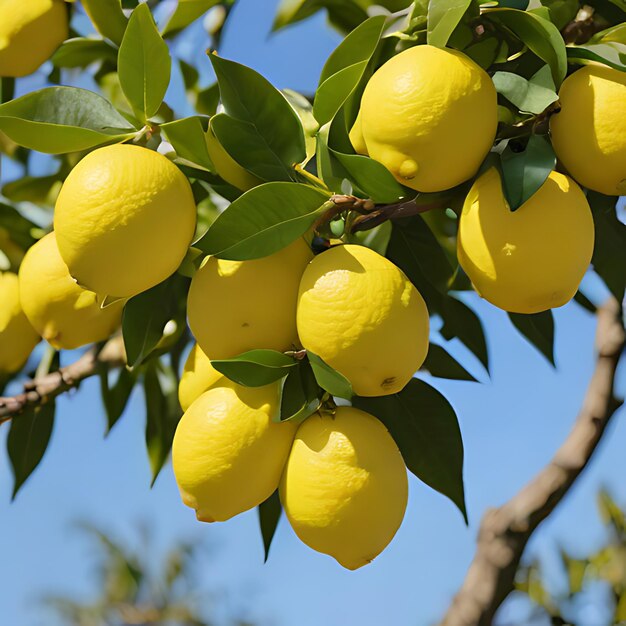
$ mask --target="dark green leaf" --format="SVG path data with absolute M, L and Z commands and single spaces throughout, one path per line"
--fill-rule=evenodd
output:
M 55 412 L 55 402 L 51 401 L 36 407 L 30 407 L 12 420 L 7 439 L 7 450 L 14 477 L 14 485 L 12 497 L 15 498 L 20 488 L 29 477 L 41 461 L 47 448 L 53 428 Z
M 15 90 L 15 79 L 11 77 L 0 77 L 0 104 L 7 102 L 12 99 L 13 99 Z
M 552 146 L 545 136 L 539 135 L 531 135 L 525 150 L 518 152 L 510 148 L 513 144 L 509 142 L 502 154 L 501 164 L 502 170 L 502 183 L 503 191 L 511 211 L 515 211 L 527 201 L 544 183 L 556 165 L 556 158 Z
M 309 362 L 304 360 L 300 362 L 297 367 L 291 369 L 285 380 L 282 391 L 281 402 L 280 421 L 295 420 L 300 420 L 304 419 L 316 411 L 320 406 L 320 399 L 319 401 L 320 390 L 311 366 Z
M 22 250 L 26 251 L 36 241 L 33 232 L 38 228 L 33 222 L 21 215 L 19 211 L 13 207 L 0 202 L 0 228 L 4 230 L 9 234 L 9 238 L 19 246 Z M 2 192 L 5 193 L 6 185 Z
M 345 32 L 350 31 L 368 18 L 367 11 L 352 0 L 283 0 L 279 6 L 272 29 L 274 31 L 305 19 L 320 10 L 326 8 L 328 12 L 329 19 L 332 25 Z
M 509 72 L 496 72 L 493 76 L 493 81 L 497 91 L 513 104 L 522 112 L 528 112 L 538 114 L 543 112 L 547 107 L 559 98 L 553 88 L 543 86 L 539 81 L 531 79 L 527 80 L 517 74 Z
M 211 8 L 219 3 L 221 0 L 179 0 L 177 6 L 164 28 L 162 33 L 164 37 L 173 37 L 203 15 Z
M 440 392 L 421 380 L 412 379 L 400 393 L 387 396 L 367 398 L 357 397 L 353 398 L 353 405 L 378 417 L 387 427 L 397 444 L 410 471 L 429 486 L 450 498 L 458 507 L 467 523 L 463 478 L 463 443 L 455 411 L 448 401 Z
M 58 154 L 79 151 L 104 144 L 120 142 L 135 135 L 135 131 L 124 117 L 120 115 L 106 99 L 90 91 L 72 87 L 51 87 L 30 93 L 0 106 L 0 130 L 7 134 L 13 141 L 27 148 L 47 153 Z
M 183 159 L 197 166 L 213 171 L 213 165 L 208 153 L 205 135 L 206 130 L 203 124 L 203 119 L 197 116 L 181 119 L 161 125 L 162 130 L 176 151 L 178 157 Z
M 262 140 L 286 167 L 302 162 L 306 155 L 304 132 L 299 118 L 284 96 L 262 76 L 248 67 L 211 54 L 209 56 L 218 81 L 221 100 L 226 114 L 241 121 L 252 125 Z M 226 149 L 230 153 L 226 140 L 216 129 L 216 134 Z M 240 161 L 245 168 L 257 174 L 247 163 Z
M 483 15 L 503 25 L 511 31 L 535 54 L 550 66 L 555 86 L 557 90 L 567 73 L 567 57 L 564 40 L 556 26 L 551 22 L 534 13 L 507 8 L 495 8 L 486 10 Z
M 264 546 L 264 562 L 267 562 L 271 545 L 275 532 L 278 523 L 282 512 L 282 508 L 278 492 L 278 489 L 266 500 L 258 506 L 258 518 Z
M 52 57 L 51 60 L 56 67 L 61 68 L 85 68 L 92 63 L 100 61 L 107 61 L 114 64 L 117 60 L 117 53 L 115 49 L 105 41 L 99 39 L 83 38 L 74 38 L 66 41 L 59 47 Z
M 137 371 L 125 368 L 121 368 L 113 385 L 109 385 L 109 370 L 103 369 L 100 373 L 101 393 L 103 402 L 107 416 L 107 432 L 109 432 L 117 422 L 123 413 L 136 382 L 137 378 Z
M 140 4 L 132 13 L 119 51 L 118 62 L 118 71 L 121 87 L 132 108 L 144 122 L 156 114 L 162 103 L 170 81 L 171 63 L 168 47 L 159 33 L 147 4 Z
M 471 3 L 471 0 L 430 0 L 428 7 L 427 38 L 427 44 L 442 48 L 446 46 L 448 40 L 464 15 Z
M 82 4 L 97 31 L 110 40 L 119 45 L 122 41 L 127 23 L 126 18 L 122 10 L 120 0 L 82 0 Z
M 211 360 L 211 365 L 229 379 L 239 384 L 252 387 L 257 387 L 270 384 L 286 376 L 297 363 L 292 357 L 278 351 L 263 349 L 256 349 L 241 354 L 231 359 L 217 360 Z
M 455 359 L 442 347 L 436 344 L 430 343 L 428 353 L 422 369 L 428 371 L 432 376 L 455 380 L 461 380 L 477 382 L 475 378 Z
M 2 194 L 8 199 L 14 202 L 30 202 L 38 204 L 43 204 L 52 205 L 61 186 L 62 180 L 59 174 L 47 176 L 39 177 L 24 176 L 8 183 L 2 189 Z
M 283 248 L 304 234 L 318 217 L 328 208 L 326 204 L 330 194 L 304 184 L 283 182 L 273 182 L 258 186 L 245 193 L 232 203 L 216 220 L 205 235 L 194 246 L 209 254 L 222 258 L 236 260 L 247 260 L 267 256 Z
M 580 6 L 579 0 L 542 0 L 541 4 L 549 9 L 550 19 L 560 31 L 570 22 L 575 18 Z
M 552 311 L 548 310 L 537 314 L 526 314 L 508 313 L 509 317 L 514 325 L 523 336 L 542 353 L 553 366 L 555 366 L 554 355 L 554 321 Z
M 316 93 L 314 103 L 313 114 L 321 126 L 331 121 L 359 83 L 364 73 L 367 66 L 367 61 L 363 61 L 347 67 L 329 77 L 325 82 L 321 84 Z
M 591 44 L 576 46 L 572 45 L 567 47 L 567 55 L 569 62 L 581 64 L 600 63 L 621 71 L 626 71 L 626 44 L 615 42 L 605 42 L 607 43 Z
M 353 391 L 349 380 L 326 363 L 318 356 L 307 351 L 308 358 L 316 380 L 320 387 L 330 393 L 331 395 L 349 400 L 353 396 Z

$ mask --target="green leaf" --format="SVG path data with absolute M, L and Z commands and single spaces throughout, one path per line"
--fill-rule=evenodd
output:
M 83 7 L 90 18 L 94 26 L 98 32 L 118 45 L 122 42 L 127 23 L 126 18 L 122 10 L 120 0 L 82 0 Z
M 541 187 L 556 166 L 556 158 L 552 146 L 545 136 L 538 135 L 531 135 L 525 150 L 521 151 L 512 150 L 513 143 L 509 143 L 501 155 L 502 177 L 502 183 L 503 191 L 511 211 L 517 210 Z
M 170 82 L 171 62 L 168 47 L 160 35 L 147 4 L 140 4 L 132 13 L 118 54 L 118 72 L 122 90 L 136 114 L 145 122 L 158 112 Z
M 577 0 L 541 0 L 541 4 L 549 9 L 550 19 L 556 26 L 560 31 L 570 22 L 575 18 L 580 6 L 579 1 Z
M 0 105 L 0 129 L 14 141 L 24 147 L 46 153 L 59 154 L 84 150 L 101 145 L 120 142 L 134 136 L 136 132 L 124 117 L 120 115 L 106 99 L 90 91 L 72 87 L 51 87 L 29 93 L 19 98 Z
M 448 401 L 440 392 L 421 380 L 412 379 L 401 392 L 388 396 L 366 398 L 360 397 L 353 397 L 353 405 L 379 418 L 385 425 L 398 445 L 408 469 L 420 479 L 434 489 L 451 499 L 458 507 L 467 523 L 463 478 L 463 443 L 455 411 Z
M 209 9 L 220 3 L 220 0 L 179 0 L 175 9 L 165 26 L 162 33 L 164 37 L 171 37 L 176 35 L 206 13 Z
M 205 134 L 206 130 L 203 124 L 203 118 L 194 116 L 167 123 L 161 125 L 161 129 L 176 151 L 178 157 L 190 162 L 195 165 L 210 171 L 214 170 L 207 148 Z
M 132 298 L 125 304 L 122 323 L 123 338 L 127 356 L 127 362 L 130 368 L 143 361 L 157 345 L 163 336 L 163 331 L 167 322 L 176 317 L 182 300 L 184 301 L 188 280 L 177 274 L 176 274 L 152 288 Z
M 617 198 L 612 196 L 606 196 L 590 191 L 587 196 L 593 215 L 595 231 L 595 244 L 592 260 L 592 264 L 596 272 L 603 280 L 618 302 L 623 302 L 626 282 L 626 225 L 618 219 L 616 209 Z
M 145 433 L 147 449 L 152 472 L 152 480 L 151 485 L 153 485 L 170 452 L 176 427 L 182 415 L 177 393 L 178 381 L 176 374 L 172 368 L 155 359 L 148 366 L 144 375 L 144 382 L 146 410 L 146 429 Z
M 211 54 L 209 56 L 218 81 L 221 99 L 226 115 L 253 126 L 259 138 L 278 158 L 289 169 L 293 164 L 302 162 L 306 156 L 304 133 L 299 117 L 281 92 L 274 87 L 262 76 L 248 67 Z M 216 134 L 228 153 L 236 154 L 230 149 L 232 144 L 215 128 Z M 258 175 L 253 163 L 236 159 L 247 169 Z
M 137 380 L 137 372 L 124 367 L 120 369 L 116 380 L 112 386 L 109 383 L 109 372 L 106 368 L 100 371 L 100 378 L 101 394 L 107 417 L 107 432 L 109 432 L 117 422 L 123 413 Z
M 427 32 L 427 44 L 441 48 L 445 47 L 450 37 L 471 3 L 471 0 L 430 0 L 428 5 Z
M 477 382 L 475 378 L 454 358 L 442 347 L 434 343 L 430 343 L 427 356 L 421 369 L 425 370 L 435 377 L 456 380 L 460 380 Z
M 54 175 L 39 177 L 24 176 L 8 183 L 2 189 L 2 194 L 8 199 L 14 202 L 29 202 L 40 204 L 53 205 L 62 184 L 62 180 L 59 174 Z
M 333 26 L 345 32 L 350 31 L 369 17 L 361 4 L 368 4 L 367 0 L 359 0 L 358 4 L 352 0 L 282 0 L 278 8 L 272 30 L 275 31 L 286 26 L 303 20 L 324 8 L 328 11 L 329 20 Z
M 0 104 L 7 102 L 13 99 L 15 91 L 15 79 L 12 77 L 0 77 Z
M 211 365 L 229 379 L 244 386 L 257 387 L 270 384 L 286 376 L 297 363 L 293 358 L 283 353 L 274 350 L 256 349 L 241 354 L 231 359 L 211 360 Z
M 554 321 L 552 311 L 548 310 L 537 314 L 526 314 L 508 313 L 509 317 L 514 325 L 523 336 L 542 353 L 551 364 L 555 367 L 554 353 Z
M 606 43 L 592 44 L 577 46 L 572 45 L 567 47 L 567 56 L 570 63 L 586 64 L 595 63 L 600 63 L 621 71 L 626 71 L 626 43 L 607 42 Z
M 267 256 L 285 247 L 304 234 L 318 217 L 328 209 L 327 202 L 330 195 L 318 189 L 304 184 L 283 182 L 271 182 L 253 188 L 234 201 L 215 221 L 204 236 L 194 246 L 209 254 L 225 259 L 238 260 L 247 260 Z
M 7 439 L 7 450 L 14 477 L 14 485 L 12 499 L 16 496 L 19 490 L 39 464 L 47 448 L 53 428 L 55 412 L 55 402 L 51 401 L 36 407 L 30 407 L 12 420 Z
M 282 512 L 282 507 L 277 489 L 270 497 L 258 506 L 258 517 L 264 548 L 264 562 L 267 562 L 271 545 L 275 532 L 278 523 Z
M 507 8 L 496 8 L 486 10 L 482 15 L 501 24 L 512 32 L 535 54 L 550 66 L 551 71 L 555 86 L 558 90 L 567 72 L 567 57 L 564 40 L 556 26 L 551 22 L 534 13 Z
M 553 88 L 543 86 L 532 78 L 528 80 L 516 74 L 509 72 L 496 72 L 492 78 L 497 91 L 509 101 L 517 107 L 519 111 L 537 114 L 542 113 L 549 105 L 558 100 L 558 96 Z M 544 66 L 549 70 L 548 66 Z
M 351 384 L 349 380 L 326 363 L 318 356 L 308 351 L 307 351 L 308 358 L 316 380 L 320 387 L 328 392 L 333 396 L 343 398 L 348 400 L 352 398 L 353 392 Z
M 588 44 L 614 42 L 624 44 L 626 44 L 626 22 L 613 26 L 597 33 L 589 40 Z
M 367 62 L 363 61 L 342 69 L 337 73 L 328 78 L 325 82 L 320 85 L 315 95 L 313 114 L 321 126 L 331 121 L 349 97 L 359 83 L 364 73 L 367 66 Z
M 84 68 L 93 63 L 100 61 L 106 61 L 114 64 L 117 60 L 117 53 L 115 49 L 105 41 L 99 39 L 83 38 L 80 37 L 67 40 L 60 46 L 51 58 L 52 63 L 59 68 Z
M 283 386 L 281 400 L 280 421 L 296 420 L 300 421 L 312 414 L 320 408 L 320 390 L 311 366 L 308 361 L 304 360 L 298 363 L 297 367 L 290 369 Z

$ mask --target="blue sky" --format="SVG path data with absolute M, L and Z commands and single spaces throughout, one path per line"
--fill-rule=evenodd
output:
M 466 450 L 465 477 L 470 524 L 467 528 L 455 506 L 417 480 L 411 478 L 409 505 L 404 523 L 390 547 L 370 565 L 352 573 L 300 543 L 284 519 L 280 523 L 268 563 L 264 565 L 256 515 L 254 510 L 224 524 L 202 525 L 180 501 L 169 463 L 152 489 L 143 433 L 145 418 L 142 395 L 136 392 L 123 418 L 105 440 L 105 422 L 96 380 L 86 381 L 79 392 L 60 398 L 52 443 L 39 469 L 11 504 L 12 477 L 4 452 L 0 453 L 0 623 L 10 626 L 50 625 L 37 603 L 42 594 L 56 592 L 87 599 L 94 591 L 92 550 L 89 543 L 71 527 L 76 519 L 89 520 L 133 544 L 138 522 L 149 522 L 155 535 L 155 558 L 176 539 L 194 539 L 206 547 L 199 594 L 213 590 L 224 614 L 233 611 L 256 619 L 259 624 L 310 626 L 378 625 L 427 626 L 440 617 L 460 583 L 473 553 L 478 522 L 485 509 L 506 501 L 548 461 L 571 427 L 593 367 L 594 318 L 574 303 L 556 311 L 556 371 L 518 335 L 505 314 L 470 294 L 464 300 L 479 313 L 486 327 L 493 376 L 488 380 L 475 359 L 453 339 L 448 348 L 484 383 L 478 384 L 428 379 L 448 397 L 458 413 Z M 339 41 L 320 16 L 270 37 L 269 30 L 276 4 L 274 0 L 240 0 L 223 40 L 220 54 L 254 67 L 278 86 L 312 92 L 325 59 Z M 597 546 L 603 535 L 595 510 L 595 493 L 600 486 L 608 486 L 619 501 L 626 502 L 624 442 L 626 435 L 622 412 L 618 413 L 592 464 L 562 505 L 533 538 L 529 553 L 539 556 L 553 573 L 559 544 L 581 555 Z M 209 41 L 196 29 L 185 54 L 195 54 L 209 71 L 203 52 Z M 588 626 L 602 625 L 602 615 L 592 606 L 583 607 Z M 525 613 L 524 606 L 512 605 L 502 617 L 520 623 Z M 589 295 L 598 303 L 606 296 L 603 287 L 589 278 Z M 618 392 L 626 393 L 626 371 L 618 374 Z M 0 445 L 4 447 L 7 428 L 0 428 Z

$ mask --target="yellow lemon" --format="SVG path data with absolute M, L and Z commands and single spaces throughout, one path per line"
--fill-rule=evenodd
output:
M 385 165 L 399 182 L 421 192 L 437 192 L 453 187 L 471 178 L 476 172 L 493 144 L 497 125 L 497 94 L 492 81 L 488 74 L 468 57 L 458 51 L 426 45 L 420 45 L 398 53 L 377 70 L 369 81 L 362 96 L 360 120 L 364 142 L 369 156 Z M 365 153 L 359 140 L 353 145 L 357 151 Z
M 222 374 L 213 368 L 210 361 L 198 345 L 194 344 L 185 363 L 183 373 L 179 384 L 178 393 L 179 401 L 183 410 L 186 411 L 196 398 L 210 388 L 222 378 Z
M 124 144 L 99 148 L 82 159 L 67 177 L 56 202 L 54 224 L 59 250 L 72 275 L 79 284 L 101 296 L 131 297 L 165 280 L 177 269 L 184 257 L 195 231 L 196 209 L 190 184 L 180 170 L 164 156 L 146 148 Z
M 601 65 L 588 65 L 574 72 L 562 84 L 559 93 L 561 111 L 550 118 L 550 128 L 554 149 L 559 159 L 572 177 L 585 187 L 607 195 L 626 195 L 626 73 Z
M 390 261 L 368 248 L 356 245 L 342 245 L 331 248 L 315 257 L 304 273 L 300 286 L 297 314 L 297 328 L 303 347 L 317 355 L 351 381 L 354 393 L 363 396 L 378 396 L 396 393 L 403 388 L 422 364 L 427 354 L 429 339 L 429 316 L 424 300 L 403 272 Z
M 279 252 L 264 258 L 247 261 L 231 261 L 208 257 L 193 277 L 188 296 L 188 317 L 190 327 L 198 343 L 207 356 L 212 359 L 227 359 L 253 349 L 271 349 L 282 351 L 289 349 L 297 342 L 295 316 L 299 282 L 305 267 L 312 257 L 312 252 L 304 240 L 300 238 Z
M 29 322 L 21 307 L 20 300 L 18 276 L 11 272 L 0 272 L 0 374 L 8 374 L 13 373 L 21 369 L 39 340 L 38 335 Z
M 248 171 L 236 162 L 224 148 L 217 138 L 209 123 L 209 127 L 206 134 L 206 144 L 209 155 L 218 175 L 228 183 L 243 191 L 245 191 L 264 182 Z
M 591 212 L 583 191 L 568 177 L 553 171 L 535 194 L 514 212 L 510 211 L 502 192 L 500 177 L 496 169 L 491 168 L 475 182 L 465 201 L 460 220 L 457 244 L 458 259 L 479 294 L 497 307 L 514 313 L 535 313 L 564 305 L 573 297 L 591 260 L 594 244 L 594 226 Z
M 276 383 L 264 387 L 250 388 L 237 385 L 224 378 L 225 385 L 214 387 L 200 395 L 186 411 L 177 427 L 172 448 L 174 474 L 184 503 L 195 510 L 199 521 L 224 521 L 261 503 L 276 490 L 295 434 L 296 426 L 290 422 L 277 423 L 272 420 L 279 410 L 280 384 Z
M 53 54 L 56 49 L 68 36 L 68 17 L 67 8 L 63 0 L 0 0 L 0 76 L 11 77 L 21 77 L 32 73 Z
M 383 424 L 372 415 L 352 407 L 338 407 L 334 416 L 315 414 L 304 421 L 298 430 L 281 480 L 280 495 L 285 512 L 297 536 L 309 547 L 332 556 L 344 567 L 353 570 L 369 563 L 389 544 L 401 524 L 406 510 L 408 489 L 406 468 L 396 444 Z
M 20 296 L 23 309 L 30 322 L 40 335 L 56 349 L 74 349 L 87 344 L 105 340 L 120 326 L 123 304 L 122 300 L 102 309 L 95 293 L 80 287 L 71 276 L 59 253 L 54 233 L 49 233 L 27 251 L 19 270 Z

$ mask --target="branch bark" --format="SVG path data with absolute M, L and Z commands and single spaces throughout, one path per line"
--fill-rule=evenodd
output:
M 557 506 L 586 466 L 601 439 L 612 416 L 622 403 L 614 397 L 614 379 L 618 363 L 624 350 L 625 336 L 620 307 L 613 298 L 599 309 L 596 336 L 597 359 L 595 368 L 577 419 L 571 431 L 548 465 L 509 501 L 499 508 L 488 510 L 482 519 L 478 535 L 476 553 L 461 587 L 442 622 L 442 626 L 487 626 L 491 624 L 497 610 L 514 587 L 514 577 L 527 542 L 537 527 Z
M 83 380 L 97 374 L 101 366 L 118 367 L 125 365 L 126 360 L 122 337 L 118 336 L 111 339 L 100 349 L 95 346 L 84 354 L 75 362 L 58 370 L 25 383 L 23 392 L 15 396 L 9 397 L 0 397 L 0 424 L 10 420 L 29 407 L 40 405 L 73 388 L 77 388 Z

